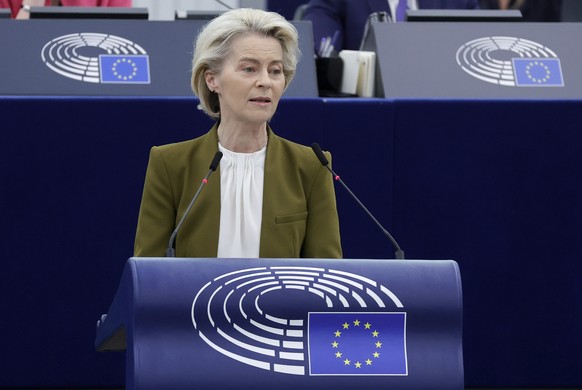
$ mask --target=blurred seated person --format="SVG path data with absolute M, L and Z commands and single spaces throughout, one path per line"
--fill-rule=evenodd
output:
M 404 21 L 406 9 L 479 9 L 479 0 L 399 0 L 386 0 L 310 0 L 301 20 L 309 20 L 313 22 L 314 37 L 316 49 L 324 37 L 333 37 L 336 31 L 338 32 L 334 45 L 336 52 L 344 49 L 353 50 L 359 50 L 367 20 L 370 14 L 377 12 L 386 12 L 393 21 Z
M 518 9 L 522 12 L 523 20 L 530 22 L 561 22 L 561 0 L 480 0 L 481 8 L 488 9 Z
M 131 0 L 0 0 L 0 8 L 10 8 L 12 18 L 17 19 L 29 19 L 30 17 L 29 12 L 31 7 L 58 6 L 74 6 L 97 7 L 131 7 Z

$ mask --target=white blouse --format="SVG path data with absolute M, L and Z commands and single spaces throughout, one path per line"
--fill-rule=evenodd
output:
M 225 149 L 219 142 L 219 149 L 223 154 L 220 164 L 221 196 L 220 222 L 217 258 L 259 258 L 264 179 L 264 168 L 266 153 L 266 146 L 257 152 L 251 153 L 238 153 Z

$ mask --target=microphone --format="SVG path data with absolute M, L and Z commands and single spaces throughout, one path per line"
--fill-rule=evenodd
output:
M 359 205 L 380 229 L 384 234 L 392 243 L 395 249 L 395 259 L 405 259 L 404 251 L 400 247 L 396 241 L 392 236 L 379 222 L 363 204 L 358 198 L 348 187 L 341 179 L 329 166 L 329 161 L 328 161 L 319 145 L 317 143 L 313 143 L 311 147 L 322 165 L 328 169 L 333 176 L 335 180 L 340 182 L 341 184 Z
M 168 244 L 166 251 L 166 257 L 175 257 L 175 250 L 174 246 L 176 237 L 179 230 L 190 210 L 200 194 L 202 189 L 208 181 L 211 174 L 216 170 L 221 159 L 223 155 L 221 151 L 217 151 L 209 167 L 209 170 L 206 176 L 203 180 L 194 196 L 188 206 L 184 214 L 171 235 Z
M 231 10 L 234 8 L 220 0 L 215 0 L 215 2 L 216 2 L 223 6 L 229 10 Z
M 384 11 L 374 12 L 369 15 L 367 19 L 364 27 L 364 31 L 360 45 L 359 51 L 364 51 L 364 47 L 368 37 L 372 23 L 385 22 L 392 22 L 390 15 Z

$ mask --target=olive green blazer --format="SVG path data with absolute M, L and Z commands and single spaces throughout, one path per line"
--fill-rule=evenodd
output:
M 321 165 L 311 148 L 294 143 L 277 136 L 269 129 L 265 164 L 262 221 L 260 243 L 260 257 L 267 258 L 342 258 L 342 253 L 333 179 L 329 171 Z M 135 241 L 134 255 L 141 257 L 164 257 L 169 238 L 208 171 L 210 163 L 218 149 L 217 124 L 206 134 L 193 140 L 152 148 L 147 169 Z M 217 257 L 220 217 L 220 168 L 210 177 L 177 234 L 175 247 L 177 257 Z

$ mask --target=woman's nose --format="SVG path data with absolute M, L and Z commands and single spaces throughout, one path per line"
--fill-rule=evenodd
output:
M 268 71 L 263 71 L 259 73 L 259 76 L 257 80 L 257 86 L 263 88 L 270 88 L 272 84 L 272 82 Z

